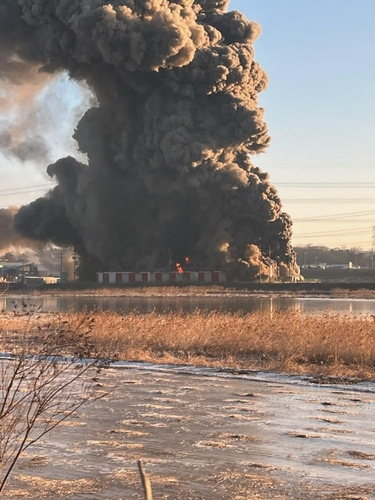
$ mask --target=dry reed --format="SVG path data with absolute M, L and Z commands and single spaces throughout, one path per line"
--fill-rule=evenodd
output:
M 269 313 L 259 312 L 246 314 L 197 311 L 193 313 L 173 313 L 161 314 L 154 312 L 146 315 L 135 313 L 120 315 L 114 312 L 96 312 L 91 334 L 93 341 L 100 350 L 111 356 L 116 355 L 122 360 L 162 362 L 241 369 L 279 371 L 290 373 L 302 373 L 326 376 L 349 376 L 370 380 L 375 380 L 375 316 L 347 316 L 336 314 L 317 314 L 307 315 L 285 312 Z M 73 327 L 89 312 L 70 314 L 38 314 L 31 318 L 17 317 L 4 313 L 0 320 L 0 328 L 7 329 L 9 339 L 27 327 L 31 333 L 37 333 L 39 324 L 48 322 L 53 326 L 54 322 L 63 320 Z

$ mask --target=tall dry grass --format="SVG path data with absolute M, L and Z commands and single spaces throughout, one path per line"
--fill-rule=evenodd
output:
M 135 313 L 122 316 L 114 312 L 95 312 L 91 335 L 94 343 L 100 351 L 123 360 L 180 363 L 259 370 L 274 370 L 292 373 L 305 373 L 327 375 L 346 375 L 375 380 L 375 317 L 349 316 L 326 314 L 302 315 L 298 313 L 280 312 L 271 314 L 261 312 L 245 314 L 213 312 L 207 313 L 198 311 L 193 313 L 153 313 L 146 315 Z M 52 327 L 55 322 L 63 320 L 73 328 L 87 313 L 49 315 L 39 314 L 29 317 L 11 317 L 8 312 L 0 318 L 0 328 L 7 328 L 9 339 L 23 328 L 27 328 L 36 335 L 41 322 L 48 321 Z

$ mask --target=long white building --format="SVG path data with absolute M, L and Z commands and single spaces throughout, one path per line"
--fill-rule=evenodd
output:
M 101 284 L 117 284 L 140 283 L 194 283 L 225 283 L 234 281 L 230 274 L 220 271 L 188 271 L 183 273 L 173 272 L 157 272 L 153 273 L 149 272 L 97 272 L 97 282 Z

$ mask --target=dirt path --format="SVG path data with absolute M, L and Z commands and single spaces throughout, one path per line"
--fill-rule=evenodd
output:
M 104 400 L 91 405 L 76 420 L 58 429 L 24 458 L 10 484 L 5 498 L 62 499 L 101 499 L 112 500 L 141 499 L 142 495 L 136 461 L 142 459 L 153 483 L 154 499 L 204 500 L 297 499 L 375 499 L 375 385 L 352 387 L 323 387 L 280 377 L 262 377 L 258 380 L 236 378 L 232 375 L 207 370 L 203 372 L 171 369 L 162 370 L 144 366 L 140 369 L 109 370 L 105 383 L 117 385 L 115 391 Z

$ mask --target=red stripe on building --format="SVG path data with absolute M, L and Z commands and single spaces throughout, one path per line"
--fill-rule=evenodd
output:
M 131 272 L 130 272 L 128 276 L 129 281 L 130 283 L 134 283 L 136 280 L 136 278 L 135 273 Z
M 220 273 L 218 272 L 212 272 L 212 282 L 216 282 L 216 283 L 220 281 Z
M 103 273 L 103 283 L 109 283 L 109 273 Z
M 157 272 L 156 274 L 155 272 L 155 282 L 162 282 L 162 274 L 161 272 Z

